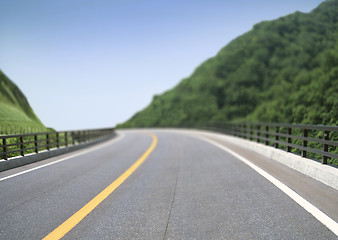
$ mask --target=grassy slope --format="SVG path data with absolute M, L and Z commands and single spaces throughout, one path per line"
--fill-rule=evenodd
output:
M 146 108 L 135 115 L 119 127 L 166 126 L 170 126 L 207 121 L 234 121 L 239 120 L 276 122 L 338 125 L 338 0 L 328 0 L 308 14 L 298 12 L 276 20 L 259 23 L 249 32 L 235 39 L 218 53 L 215 57 L 208 60 L 195 70 L 191 77 L 184 79 L 174 88 L 159 96 L 155 96 L 151 104 Z
M 46 130 L 45 126 L 41 122 L 35 114 L 29 104 L 26 98 L 17 86 L 9 79 L 4 74 L 0 69 L 0 133 L 9 133 L 18 132 L 37 131 Z

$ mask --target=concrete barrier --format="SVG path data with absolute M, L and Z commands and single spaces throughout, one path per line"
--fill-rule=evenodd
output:
M 237 145 L 256 152 L 281 163 L 293 169 L 298 171 L 319 181 L 338 190 L 338 168 L 333 166 L 325 165 L 321 164 L 321 162 L 301 157 L 295 154 L 291 153 L 269 146 L 259 143 L 254 142 L 244 139 L 238 137 L 206 131 L 196 131 L 194 132 L 209 136 L 216 137 L 221 140 Z
M 23 157 L 14 157 L 7 160 L 4 160 L 0 162 L 0 172 L 14 168 L 32 163 L 43 160 L 53 157 L 57 156 L 77 150 L 81 149 L 103 142 L 112 138 L 116 136 L 116 132 L 115 134 L 111 135 L 89 142 L 71 146 L 52 149 L 50 151 L 46 150 L 39 153 L 34 153 L 27 155 Z

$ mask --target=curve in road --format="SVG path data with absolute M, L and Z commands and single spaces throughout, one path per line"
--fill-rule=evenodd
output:
M 324 225 L 277 187 L 240 159 L 244 152 L 237 156 L 219 147 L 209 143 L 194 133 L 174 131 L 150 130 L 157 136 L 158 142 L 155 148 L 154 139 L 142 131 L 123 131 L 118 133 L 125 136 L 86 150 L 0 173 L 0 204 L 0 239 L 42 239 L 85 206 L 133 166 L 136 159 L 139 164 L 121 182 L 110 189 L 96 206 L 89 211 L 67 231 L 57 237 L 65 239 L 270 239 L 336 239 L 337 235 L 329 227 Z M 319 190 L 325 195 L 333 197 L 322 201 L 324 206 L 314 205 L 329 216 L 336 225 L 338 191 L 320 184 Z M 310 189 L 320 183 L 307 180 L 305 188 Z M 138 160 L 140 156 L 144 156 L 141 164 Z M 254 154 L 246 151 L 246 155 Z M 333 209 L 330 213 L 325 209 Z M 222 147 L 228 147 L 223 142 Z

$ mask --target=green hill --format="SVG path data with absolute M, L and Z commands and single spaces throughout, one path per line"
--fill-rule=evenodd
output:
M 0 134 L 7 133 L 23 132 L 36 131 L 41 131 L 46 130 L 45 126 L 41 122 L 35 114 L 29 104 L 25 96 L 15 84 L 0 70 Z
M 234 40 L 225 47 L 214 57 L 201 64 L 190 77 L 182 80 L 177 86 L 161 95 L 154 97 L 150 105 L 143 110 L 137 113 L 129 120 L 118 127 L 172 126 L 192 124 L 197 122 L 216 121 L 240 121 L 296 123 L 338 125 L 338 0 L 326 0 L 310 13 L 303 13 L 299 12 L 271 21 L 262 22 L 254 26 L 252 30 Z

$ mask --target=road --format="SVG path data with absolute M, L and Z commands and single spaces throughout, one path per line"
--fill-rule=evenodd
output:
M 264 176 L 241 160 L 241 156 L 292 189 L 335 223 L 338 221 L 338 191 L 255 153 L 223 141 L 215 135 L 200 132 L 160 130 L 118 131 L 118 137 L 93 147 L 0 173 L 0 216 L 0 239 L 75 239 L 337 239 L 337 235 L 325 225 L 306 209 Z M 239 157 L 220 147 L 221 145 L 239 154 Z

